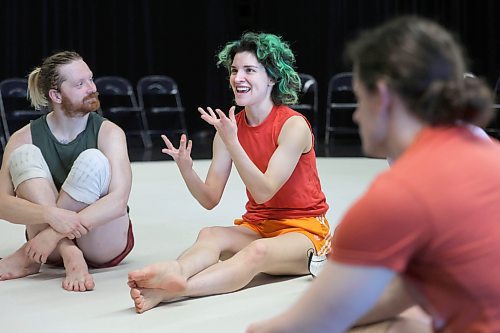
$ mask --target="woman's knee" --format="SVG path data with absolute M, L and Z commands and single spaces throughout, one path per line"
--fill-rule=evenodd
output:
M 259 239 L 250 243 L 242 252 L 242 256 L 244 261 L 246 265 L 256 266 L 260 266 L 265 262 L 269 255 L 269 247 L 265 239 Z
M 226 232 L 227 227 L 213 226 L 209 226 L 211 227 L 206 227 L 202 228 L 198 234 L 197 241 L 213 241 L 219 237 L 223 237 Z

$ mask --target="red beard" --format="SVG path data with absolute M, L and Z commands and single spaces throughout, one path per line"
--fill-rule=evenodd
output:
M 62 108 L 67 116 L 71 117 L 82 116 L 95 111 L 99 109 L 100 103 L 98 97 L 98 92 L 90 94 L 83 99 L 81 103 L 77 104 L 72 103 L 71 101 L 63 96 L 62 101 Z

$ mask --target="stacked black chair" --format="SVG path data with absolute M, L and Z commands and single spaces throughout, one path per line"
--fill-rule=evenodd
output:
M 352 115 L 357 106 L 356 98 L 353 92 L 352 83 L 353 72 L 344 72 L 335 75 L 329 80 L 327 96 L 326 113 L 325 144 L 329 144 L 331 134 L 358 134 L 358 126 L 352 121 Z
M 299 97 L 299 101 L 296 105 L 291 105 L 290 107 L 306 116 L 310 123 L 312 127 L 315 138 L 317 138 L 318 128 L 318 85 L 316 79 L 312 75 L 303 73 L 299 73 L 301 81 L 301 89 Z
M 161 75 L 148 75 L 141 78 L 137 84 L 137 92 L 139 105 L 145 112 L 149 125 L 149 134 L 175 134 L 179 135 L 183 133 L 187 134 L 187 129 L 185 115 L 185 109 L 182 104 L 181 98 L 178 86 L 175 80 L 169 76 Z
M 2 125 L 3 136 L 2 145 L 7 141 L 13 133 L 29 123 L 31 121 L 43 115 L 43 112 L 39 110 L 35 110 L 30 104 L 27 98 L 28 84 L 28 80 L 25 78 L 9 78 L 0 82 L 0 114 Z
M 132 135 L 140 135 L 145 148 L 152 148 L 152 143 L 149 134 L 149 128 L 144 109 L 138 103 L 131 83 L 125 78 L 118 76 L 104 76 L 96 79 L 95 82 L 101 103 L 101 111 L 104 117 L 114 122 L 123 129 L 127 136 Z

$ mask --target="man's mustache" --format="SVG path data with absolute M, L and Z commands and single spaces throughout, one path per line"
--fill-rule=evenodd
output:
M 84 98 L 84 101 L 95 98 L 96 99 L 97 99 L 99 94 L 97 91 L 88 95 Z

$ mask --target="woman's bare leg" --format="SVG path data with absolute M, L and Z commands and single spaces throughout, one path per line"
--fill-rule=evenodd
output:
M 236 253 L 244 247 L 260 237 L 257 233 L 247 228 L 239 226 L 232 227 L 213 227 L 205 228 L 201 230 L 196 241 L 191 247 L 181 254 L 177 260 L 168 261 L 150 265 L 143 268 L 129 273 L 129 286 L 141 288 L 155 288 L 173 290 L 184 289 L 187 279 L 219 261 L 220 257 L 223 252 L 229 252 Z
M 141 313 L 148 310 L 161 302 L 166 302 L 183 297 L 201 296 L 226 293 L 241 289 L 249 283 L 258 273 L 299 275 L 308 273 L 308 259 L 307 252 L 312 246 L 311 242 L 305 235 L 297 233 L 290 233 L 278 237 L 263 239 L 258 239 L 254 241 L 226 261 L 217 262 L 189 278 L 185 289 L 178 291 L 155 288 L 132 288 L 131 293 L 137 312 Z

